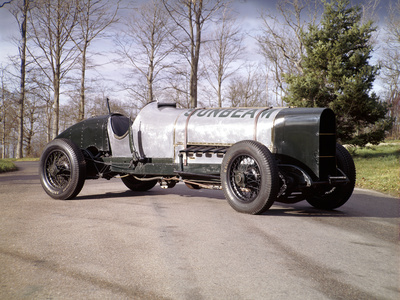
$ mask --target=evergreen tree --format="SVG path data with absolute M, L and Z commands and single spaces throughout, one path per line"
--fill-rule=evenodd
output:
M 363 146 L 368 143 L 376 144 L 384 139 L 386 130 L 390 129 L 392 121 L 385 118 L 388 109 L 385 103 L 381 103 L 378 96 L 372 91 L 373 83 L 379 71 L 379 67 L 370 65 L 369 61 L 373 49 L 370 42 L 371 36 L 375 29 L 371 21 L 361 25 L 361 10 L 359 6 L 349 7 L 349 0 L 334 0 L 330 2 L 324 1 L 324 11 L 320 26 L 310 26 L 309 31 L 303 34 L 306 54 L 303 58 L 303 73 L 299 75 L 290 75 L 286 77 L 289 85 L 288 92 L 284 100 L 290 105 L 305 107 L 329 107 L 336 113 L 337 121 L 337 137 L 343 143 L 348 143 Z

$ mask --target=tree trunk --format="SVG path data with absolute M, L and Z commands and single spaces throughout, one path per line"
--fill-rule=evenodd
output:
M 153 91 L 153 70 L 151 69 L 149 69 L 149 74 L 147 80 L 148 78 L 148 98 L 147 102 L 149 103 L 153 101 L 154 100 Z
M 49 143 L 51 140 L 51 132 L 52 114 L 52 109 L 49 105 L 47 108 L 46 106 L 46 111 L 48 118 L 47 116 L 46 131 L 46 143 Z
M 20 70 L 21 74 L 20 85 L 20 97 L 18 103 L 18 138 L 16 158 L 23 158 L 23 145 L 24 129 L 23 125 L 24 121 L 24 110 L 25 88 L 25 84 L 26 52 L 26 35 L 27 15 L 29 3 L 29 0 L 24 0 L 23 17 L 21 28 L 22 45 L 21 46 L 21 63 Z
M 2 115 L 0 120 L 2 125 L 2 137 L 1 135 L 2 152 L 1 156 L 4 160 L 5 156 L 5 153 L 6 147 L 5 143 L 6 139 L 6 117 L 5 110 L 6 112 L 5 103 L 5 89 L 3 79 L 2 81 L 2 112 L 1 110 Z
M 60 75 L 56 74 L 54 80 L 54 94 L 53 113 L 53 120 L 52 129 L 52 139 L 53 139 L 58 135 L 59 125 L 59 97 L 60 83 L 59 76 Z
M 78 117 L 78 122 L 83 120 L 85 116 L 85 82 L 86 62 L 86 50 L 87 48 L 86 43 L 85 45 L 82 52 L 82 62 L 81 79 L 80 98 L 79 108 Z
M 191 108 L 197 108 L 197 95 L 198 73 L 198 67 L 200 51 L 201 39 L 201 24 L 202 4 L 202 0 L 200 0 L 198 4 L 199 6 L 196 10 L 196 3 L 194 3 L 195 18 L 194 22 L 195 28 L 195 33 L 194 31 L 193 24 L 190 17 L 192 40 L 191 52 L 192 50 L 191 58 L 191 62 L 190 85 L 190 102 Z
M 217 91 L 218 103 L 218 107 L 222 107 L 222 76 L 222 66 L 219 66 L 218 77 L 218 87 Z

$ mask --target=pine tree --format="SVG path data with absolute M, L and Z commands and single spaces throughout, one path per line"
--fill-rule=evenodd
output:
M 343 143 L 363 146 L 368 143 L 376 144 L 384 139 L 386 130 L 390 129 L 392 121 L 386 118 L 387 106 L 379 101 L 379 97 L 372 91 L 374 81 L 379 71 L 379 67 L 370 65 L 369 61 L 373 50 L 370 41 L 372 33 L 376 30 L 371 21 L 361 25 L 361 8 L 357 6 L 349 7 L 349 0 L 333 0 L 330 2 L 324 1 L 324 11 L 320 26 L 310 26 L 309 31 L 303 34 L 306 54 L 303 58 L 303 73 L 299 75 L 290 75 L 286 77 L 289 85 L 288 92 L 284 100 L 290 105 L 305 107 L 329 107 L 336 113 L 337 121 L 337 137 Z

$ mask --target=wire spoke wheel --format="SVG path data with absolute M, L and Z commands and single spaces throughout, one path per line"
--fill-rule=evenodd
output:
M 47 159 L 45 163 L 46 163 L 46 170 L 45 175 L 49 183 L 55 188 L 63 189 L 68 185 L 71 179 L 71 164 L 67 156 L 62 151 L 56 150 L 49 154 Z
M 65 200 L 74 198 L 82 189 L 86 175 L 86 163 L 83 155 L 80 149 L 71 141 L 67 139 L 55 139 L 46 146 L 41 156 L 39 167 L 39 171 L 40 181 L 46 193 L 52 197 L 52 198 Z
M 241 155 L 236 158 L 233 162 L 230 172 L 230 183 L 237 198 L 241 201 L 246 202 L 250 202 L 254 200 L 260 192 L 261 180 L 260 168 L 256 162 L 251 156 Z
M 279 191 L 279 181 L 278 168 L 274 158 L 266 146 L 256 141 L 247 140 L 236 143 L 229 148 L 222 162 L 221 169 L 221 184 L 226 198 L 231 206 L 236 210 L 243 213 L 258 214 L 263 212 L 270 208 L 276 199 Z

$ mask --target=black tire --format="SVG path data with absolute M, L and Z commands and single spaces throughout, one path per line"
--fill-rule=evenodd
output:
M 122 181 L 130 190 L 135 191 L 146 191 L 151 189 L 157 184 L 157 180 L 143 181 L 137 179 L 131 175 L 120 178 Z
M 55 199 L 68 200 L 77 196 L 81 190 L 84 184 L 86 175 L 86 163 L 82 151 L 71 141 L 67 139 L 56 139 L 47 144 L 42 154 L 39 165 L 39 171 L 40 181 L 43 188 L 48 195 Z
M 318 209 L 331 210 L 335 209 L 345 204 L 351 196 L 353 192 L 355 186 L 356 178 L 356 171 L 355 167 L 354 162 L 350 154 L 344 147 L 337 143 L 336 148 L 336 155 L 337 167 L 348 177 L 349 181 L 347 184 L 340 186 L 335 187 L 330 190 L 323 193 L 323 194 L 310 197 L 306 199 L 309 204 Z
M 279 177 L 277 164 L 271 153 L 266 146 L 258 142 L 250 140 L 246 140 L 237 143 L 230 147 L 222 161 L 221 170 L 221 177 L 222 189 L 229 204 L 238 212 L 252 214 L 259 214 L 269 209 L 276 199 L 279 191 Z

